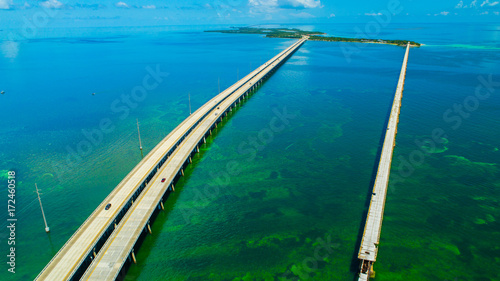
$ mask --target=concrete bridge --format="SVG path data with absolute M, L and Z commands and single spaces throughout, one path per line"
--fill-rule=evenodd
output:
M 119 280 L 125 277 L 129 264 L 136 261 L 135 254 L 145 236 L 151 233 L 151 223 L 159 212 L 163 209 L 163 204 L 171 192 L 175 191 L 175 184 L 180 177 L 184 175 L 184 169 L 191 163 L 192 156 L 197 153 L 207 137 L 222 119 L 236 106 L 244 100 L 299 48 L 309 38 L 305 36 L 231 86 L 211 99 L 188 117 L 161 141 L 116 187 L 77 230 L 34 280 Z M 361 244 L 358 255 L 361 262 L 359 280 L 363 281 L 374 277 L 373 265 L 377 256 L 390 170 L 397 129 L 410 46 L 408 43 L 388 123 Z
M 394 147 L 396 143 L 397 126 L 399 121 L 399 117 L 407 65 L 410 46 L 408 42 L 400 75 L 388 123 L 381 154 L 368 212 L 361 245 L 359 250 L 358 257 L 361 261 L 359 279 L 359 281 L 364 281 L 374 277 L 373 264 L 376 260 L 382 224 L 385 203 L 387 190 Z
M 128 263 L 135 261 L 135 255 L 140 239 L 150 231 L 150 222 L 159 210 L 163 209 L 163 202 L 174 189 L 174 185 L 179 178 L 184 175 L 184 170 L 191 161 L 191 157 L 198 152 L 205 139 L 232 108 L 245 99 L 266 79 L 286 61 L 308 38 L 302 38 L 283 51 L 207 102 L 182 122 L 153 149 L 118 185 L 76 231 L 36 278 L 35 280 L 115 280 L 126 273 Z

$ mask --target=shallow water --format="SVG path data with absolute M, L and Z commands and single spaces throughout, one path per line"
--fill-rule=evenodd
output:
M 196 158 L 153 226 L 153 235 L 149 236 L 137 254 L 139 262 L 129 270 L 127 280 L 284 280 L 297 276 L 302 280 L 354 280 L 357 267 L 356 254 L 377 161 L 378 151 L 400 70 L 404 48 L 374 44 L 355 45 L 356 53 L 346 58 L 343 43 L 307 42 L 221 127 Z M 135 118 L 140 120 L 143 145 L 146 153 L 189 114 L 187 97 L 190 92 L 193 109 L 200 106 L 218 91 L 218 78 L 222 90 L 290 44 L 294 40 L 268 39 L 259 36 L 206 33 L 195 30 L 165 30 L 161 28 L 112 29 L 79 29 L 71 35 L 51 34 L 50 38 L 21 42 L 17 58 L 0 57 L 3 91 L 0 115 L 3 121 L 0 138 L 1 170 L 15 169 L 18 177 L 17 196 L 17 274 L 11 275 L 1 272 L 2 280 L 32 280 L 101 201 L 140 160 Z M 378 37 L 419 41 L 426 46 L 411 49 L 379 253 L 375 268 L 378 280 L 498 280 L 499 201 L 499 123 L 500 100 L 497 90 L 477 103 L 466 118 L 453 113 L 444 118 L 443 113 L 461 103 L 471 110 L 476 87 L 491 74 L 494 82 L 499 78 L 498 25 L 474 26 L 407 24 L 390 26 Z M 142 82 L 148 67 L 157 67 L 169 75 L 127 114 L 113 110 L 112 105 Z M 114 129 L 89 148 L 81 144 L 87 140 L 82 131 L 95 132 L 103 118 L 110 118 Z M 43 191 L 43 201 L 51 232 L 46 236 L 37 200 L 33 193 L 35 181 Z M 352 33 L 353 25 L 333 25 L 305 26 L 340 36 Z M 269 127 L 278 110 L 293 115 L 280 131 L 273 132 Z M 432 141 L 433 130 L 442 128 L 444 135 Z M 258 143 L 256 154 L 251 144 L 256 138 Z M 79 148 L 86 153 L 75 156 Z

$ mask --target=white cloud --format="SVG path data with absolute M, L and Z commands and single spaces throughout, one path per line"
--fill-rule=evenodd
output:
M 441 16 L 446 16 L 451 12 L 446 11 L 442 11 L 442 12 L 435 14 L 434 15 L 434 16 L 438 16 L 443 15 Z
M 474 0 L 474 2 L 473 0 L 469 6 L 470 8 L 475 7 L 476 7 L 477 1 L 478 0 Z
M 383 14 L 379 12 L 380 13 L 376 13 L 372 12 L 373 13 L 365 13 L 366 16 L 379 16 Z
M 299 12 L 301 13 L 291 13 L 290 15 L 295 17 L 298 18 L 314 18 L 315 16 L 309 13 L 303 12 Z
M 321 8 L 322 6 L 320 0 L 278 0 L 278 6 L 285 8 L 289 7 L 298 8 Z
M 270 1 L 264 0 L 249 0 L 248 4 L 251 6 L 257 7 L 258 6 L 263 7 L 267 6 L 268 7 L 274 7 L 278 6 L 277 1 L 278 0 L 268 0 Z
M 249 6 L 253 7 L 272 8 L 287 8 L 302 9 L 319 8 L 323 7 L 320 0 L 249 0 L 248 2 Z
M 114 5 L 117 7 L 124 8 L 129 8 L 129 5 L 124 2 L 120 2 L 122 1 L 118 2 Z
M 497 11 L 492 12 L 496 15 L 500 15 L 500 12 L 498 11 Z
M 49 1 L 41 2 L 40 5 L 46 8 L 50 8 L 57 9 L 62 7 L 63 5 L 62 3 L 56 0 L 47 0 Z
M 9 9 L 10 7 L 11 4 L 12 6 L 12 0 L 0 0 L 0 9 Z
M 142 6 L 142 8 L 147 9 L 156 9 L 156 6 L 154 5 L 145 5 L 147 6 Z
M 464 6 L 463 0 L 459 0 L 461 1 L 454 7 L 457 8 L 463 8 Z
M 330 18 L 335 17 L 337 16 L 333 13 L 332 13 L 327 17 Z
M 497 1 L 490 3 L 489 0 L 485 0 L 480 6 L 482 7 L 486 5 L 490 6 L 494 6 L 499 4 L 499 2 Z

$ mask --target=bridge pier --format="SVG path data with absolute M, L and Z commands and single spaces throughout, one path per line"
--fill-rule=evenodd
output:
M 132 259 L 134 264 L 137 264 L 136 258 L 134 252 L 134 251 L 132 248 L 131 257 Z
M 137 263 L 134 248 L 139 248 L 142 240 L 148 235 L 144 227 L 151 229 L 150 220 L 152 221 L 159 211 L 156 207 L 158 203 L 164 209 L 163 202 L 159 202 L 169 195 L 168 188 L 175 192 L 174 182 L 180 178 L 178 172 L 181 165 L 181 173 L 184 177 L 183 167 L 192 162 L 191 154 L 194 145 L 200 145 L 203 137 L 203 144 L 206 143 L 207 129 L 212 130 L 218 119 L 223 118 L 213 114 L 218 106 L 227 117 L 233 108 L 240 104 L 244 98 L 255 92 L 269 74 L 275 71 L 276 65 L 280 65 L 306 41 L 300 40 L 273 58 L 271 62 L 260 67 L 232 86 L 218 95 L 191 115 L 154 148 L 127 177 L 113 191 L 63 247 L 52 260 L 37 277 L 37 281 L 48 280 L 60 280 L 59 276 L 68 276 L 72 280 L 116 280 L 116 276 L 124 276 L 131 261 Z M 111 212 L 100 211 L 111 200 L 122 200 L 113 204 L 114 217 L 106 217 L 107 221 L 100 218 L 102 214 L 109 216 Z M 163 177 L 163 171 L 168 171 L 171 186 L 159 183 L 159 178 Z M 142 231 L 138 237 L 131 232 L 131 228 Z M 112 263 L 117 264 L 122 263 L 122 268 L 106 266 Z M 83 258 L 76 260 L 71 258 L 76 253 Z M 184 147 L 185 139 L 189 139 L 189 145 Z M 89 252 L 95 245 L 95 260 L 93 252 Z M 89 235 L 88 229 L 96 230 Z M 146 213 L 134 210 L 148 210 Z M 115 250 L 109 252 L 110 246 Z M 120 247 L 116 247 L 116 243 L 120 243 Z M 127 246 L 122 245 L 126 240 Z M 149 188 L 154 184 L 156 188 Z
M 373 265 L 377 257 L 386 197 L 394 148 L 396 144 L 397 127 L 399 119 L 403 88 L 410 46 L 408 42 L 393 102 L 385 135 L 377 172 L 374 184 L 371 198 L 360 247 L 358 254 L 360 263 L 359 281 L 366 281 L 370 278 L 374 278 L 375 272 L 373 269 Z

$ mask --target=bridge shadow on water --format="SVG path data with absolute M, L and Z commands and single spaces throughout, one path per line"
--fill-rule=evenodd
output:
M 369 207 L 378 169 L 379 164 L 385 138 L 389 121 L 393 103 L 391 103 L 386 115 L 386 119 L 381 130 L 381 135 L 380 137 L 371 175 L 370 183 L 367 189 L 366 198 L 362 214 L 359 228 L 356 241 L 351 259 L 350 271 L 356 274 L 352 281 L 358 281 L 358 274 L 360 270 L 360 260 L 358 259 L 358 255 L 359 249 L 361 245 L 363 235 Z
M 132 276 L 128 276 L 129 269 L 140 271 L 140 263 L 149 257 L 153 248 L 159 238 L 159 233 L 170 216 L 184 187 L 189 181 L 195 168 L 200 164 L 202 158 L 209 150 L 219 133 L 225 129 L 225 125 L 229 122 L 232 116 L 236 114 L 241 108 L 262 86 L 268 80 L 266 79 L 255 89 L 249 93 L 247 97 L 239 102 L 232 110 L 227 112 L 227 116 L 223 117 L 217 124 L 217 128 L 214 128 L 211 135 L 206 136 L 206 143 L 200 146 L 199 152 L 192 156 L 192 162 L 185 167 L 184 176 L 176 176 L 173 181 L 175 188 L 175 192 L 171 192 L 169 188 L 163 196 L 164 207 L 164 211 L 156 211 L 150 218 L 152 234 L 143 231 L 134 247 L 137 255 L 137 264 L 133 264 L 129 257 L 125 263 L 119 275 L 116 280 L 120 281 L 129 280 L 135 280 L 137 276 L 134 276 L 134 272 L 130 272 Z M 137 250 L 145 243 L 144 248 L 139 251 Z

